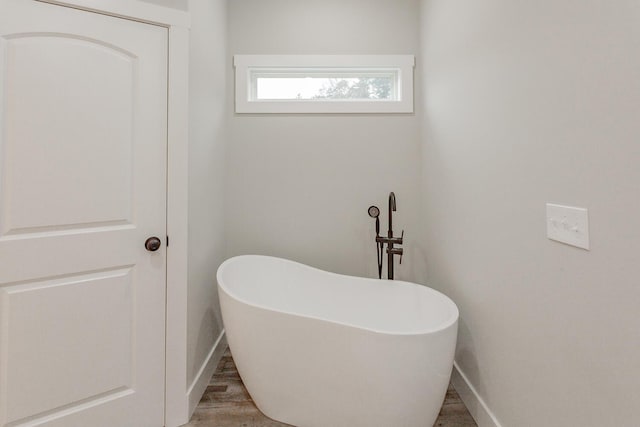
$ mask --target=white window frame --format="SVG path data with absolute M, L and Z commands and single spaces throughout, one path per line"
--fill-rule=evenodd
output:
M 234 55 L 235 75 L 235 113 L 252 113 L 256 114 L 269 113 L 299 114 L 336 113 L 414 113 L 413 86 L 413 72 L 416 58 L 412 55 Z M 297 99 L 277 100 L 255 100 L 255 90 L 253 90 L 252 73 L 258 74 L 262 70 L 283 69 L 284 72 L 297 70 L 301 71 L 322 69 L 343 70 L 350 72 L 354 70 L 371 71 L 389 70 L 397 72 L 398 99 L 390 100 L 330 100 L 326 101 Z

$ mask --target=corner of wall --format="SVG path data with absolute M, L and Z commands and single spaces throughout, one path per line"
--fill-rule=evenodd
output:
M 190 418 L 195 410 L 198 403 L 202 397 L 211 378 L 227 347 L 227 341 L 224 329 L 220 334 L 211 350 L 196 375 L 194 380 L 189 387 L 187 392 L 188 408 L 188 418 Z
M 493 413 L 480 396 L 456 362 L 454 362 L 454 368 L 452 373 L 451 382 L 458 393 L 460 397 L 479 427 L 502 427 Z

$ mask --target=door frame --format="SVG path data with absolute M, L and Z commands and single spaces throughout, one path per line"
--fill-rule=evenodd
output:
M 168 63 L 167 200 L 167 234 L 170 238 L 167 254 L 165 338 L 165 427 L 176 427 L 188 422 L 190 415 L 187 364 L 187 310 L 188 250 L 188 185 L 189 53 L 190 16 L 188 12 L 131 0 L 32 0 L 65 6 L 160 26 L 168 28 Z

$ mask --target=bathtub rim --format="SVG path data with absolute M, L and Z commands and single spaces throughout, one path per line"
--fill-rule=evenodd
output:
M 318 271 L 325 274 L 334 276 L 347 277 L 354 280 L 377 281 L 378 279 L 347 275 L 332 272 L 324 270 L 302 263 L 284 258 L 266 255 L 248 254 L 231 257 L 225 260 L 218 268 L 216 273 L 217 285 L 218 290 L 225 292 L 229 297 L 251 307 L 292 316 L 297 316 L 329 323 L 341 326 L 354 328 L 380 335 L 395 336 L 416 336 L 433 334 L 446 330 L 456 324 L 459 319 L 459 309 L 453 300 L 443 293 L 428 286 L 406 281 L 394 280 L 394 282 L 399 283 L 426 288 L 429 291 L 434 293 L 451 308 L 452 314 L 447 318 L 433 327 L 429 328 L 419 329 L 408 332 L 382 330 L 346 322 L 342 322 L 321 317 L 285 310 L 280 310 L 254 302 L 250 302 L 243 298 L 239 297 L 226 286 L 221 278 L 221 273 L 224 269 L 226 265 L 236 262 L 243 258 L 267 258 L 287 263 L 300 265 L 306 268 Z

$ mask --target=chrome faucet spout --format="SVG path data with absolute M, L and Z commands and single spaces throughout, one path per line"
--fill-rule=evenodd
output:
M 395 254 L 394 250 L 392 212 L 396 211 L 396 198 L 394 192 L 390 192 L 389 196 L 388 205 L 389 208 L 388 212 L 389 218 L 388 217 L 389 225 L 388 231 L 387 252 L 387 257 L 388 279 L 393 280 L 394 276 L 394 267 L 393 258 Z
M 393 231 L 392 224 L 393 226 L 392 217 L 392 212 L 397 210 L 396 209 L 396 200 L 394 192 L 390 192 L 388 202 L 389 211 L 388 226 L 388 237 L 393 237 Z

